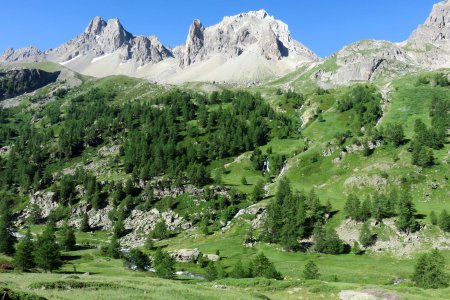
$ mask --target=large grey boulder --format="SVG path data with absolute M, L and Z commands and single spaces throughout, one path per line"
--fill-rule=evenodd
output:
M 197 249 L 180 249 L 170 253 L 171 257 L 174 259 L 179 262 L 193 262 L 197 261 L 197 260 L 201 254 L 201 252 Z

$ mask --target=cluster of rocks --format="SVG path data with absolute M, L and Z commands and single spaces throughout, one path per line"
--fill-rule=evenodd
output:
M 342 161 L 345 156 L 351 153 L 360 152 L 361 152 L 365 149 L 365 145 L 361 144 L 353 144 L 347 146 L 343 149 L 341 151 L 338 156 L 333 159 L 332 161 L 335 165 L 336 164 Z M 369 150 L 373 150 L 381 146 L 382 146 L 383 142 L 381 140 L 378 140 L 374 141 L 370 141 L 367 143 L 367 147 Z M 340 147 L 332 146 L 323 151 L 322 154 L 324 156 L 331 156 L 336 150 L 340 149 Z

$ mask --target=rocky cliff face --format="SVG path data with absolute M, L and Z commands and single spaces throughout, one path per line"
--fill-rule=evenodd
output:
M 33 91 L 46 85 L 56 81 L 58 77 L 60 72 L 55 72 L 51 73 L 36 69 L 22 69 L 18 70 L 12 70 L 4 72 L 0 72 L 0 100 L 11 98 L 24 94 L 24 93 Z
M 227 58 L 232 58 L 250 51 L 258 55 L 262 56 L 267 60 L 279 60 L 284 57 L 293 56 L 298 56 L 299 60 L 312 61 L 318 60 L 318 58 L 314 53 L 298 42 L 293 40 L 286 24 L 268 15 L 266 11 L 262 10 L 258 11 L 253 11 L 230 17 L 225 17 L 222 22 L 207 28 L 204 27 L 199 20 L 195 20 L 190 28 L 180 65 L 185 67 L 195 63 L 207 60 L 218 54 L 222 55 Z
M 415 30 L 405 44 L 405 48 L 409 50 L 418 62 L 426 67 L 433 68 L 450 67 L 450 1 L 447 0 L 434 5 L 432 11 L 426 21 Z

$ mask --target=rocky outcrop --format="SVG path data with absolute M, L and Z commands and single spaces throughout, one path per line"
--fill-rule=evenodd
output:
M 21 95 L 25 93 L 33 91 L 56 81 L 60 73 L 61 72 L 54 72 L 52 73 L 37 69 L 16 69 L 4 72 L 0 72 L 0 100 L 11 98 Z
M 145 211 L 134 209 L 124 222 L 125 228 L 129 233 L 121 239 L 121 244 L 131 246 L 143 245 L 148 235 L 158 222 L 163 221 L 165 222 L 168 229 L 174 231 L 178 229 L 187 230 L 191 228 L 192 224 L 186 221 L 173 211 L 161 212 L 157 209 L 153 209 L 149 211 Z
M 55 209 L 58 205 L 55 192 L 50 192 L 38 191 L 31 195 L 30 201 L 27 206 L 19 215 L 17 219 L 18 226 L 19 225 L 25 224 L 27 219 L 34 213 L 34 207 L 38 208 L 39 212 L 39 217 L 43 219 L 47 218 L 50 215 L 51 211 Z

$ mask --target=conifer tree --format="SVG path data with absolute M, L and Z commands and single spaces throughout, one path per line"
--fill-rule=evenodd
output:
M 113 235 L 109 244 L 107 248 L 107 252 L 108 256 L 115 259 L 119 259 L 122 255 L 120 251 L 120 244 L 118 239 L 117 236 Z
M 252 192 L 252 196 L 251 198 L 254 203 L 258 202 L 264 199 L 265 193 L 264 188 L 264 184 L 262 180 L 258 180 L 258 181 L 254 187 L 253 191 Z
M 234 266 L 234 267 L 230 275 L 234 278 L 243 278 L 247 277 L 248 274 L 247 273 L 245 270 L 241 260 L 238 260 Z
M 365 222 L 362 227 L 360 233 L 359 237 L 359 241 L 363 247 L 368 247 L 373 244 L 373 235 L 369 227 L 369 226 L 368 222 Z
M 305 278 L 306 279 L 310 280 L 317 279 L 321 276 L 320 275 L 317 265 L 311 260 L 305 265 L 304 271 L 303 269 L 303 274 Z
M 416 228 L 416 222 L 414 216 L 416 211 L 410 195 L 408 192 L 404 192 L 402 195 L 398 204 L 398 217 L 396 223 L 398 229 L 404 232 L 413 232 Z
M 175 270 L 175 266 L 174 268 L 175 263 L 174 259 L 166 252 L 161 250 L 162 249 L 158 249 L 154 256 L 153 263 L 153 267 L 154 265 L 156 275 L 159 277 L 167 279 L 172 279 L 174 276 Z
M 28 228 L 26 233 L 24 237 L 17 243 L 16 250 L 14 256 L 14 266 L 18 269 L 22 271 L 28 271 L 35 267 L 34 258 L 32 254 L 34 251 L 34 246 L 30 229 Z
M 370 197 L 367 197 L 363 202 L 361 206 L 359 214 L 357 218 L 358 218 L 358 221 L 364 222 L 370 219 L 371 215 L 371 211 L 372 209 L 371 205 L 371 201 Z
M 212 262 L 210 261 L 207 265 L 205 269 L 205 279 L 209 281 L 212 281 L 218 278 L 218 272 L 214 262 Z
M 82 216 L 80 227 L 80 229 L 82 232 L 86 232 L 90 231 L 89 218 L 87 213 L 84 213 Z
M 431 211 L 430 216 L 430 220 L 431 224 L 436 226 L 437 224 L 438 226 L 438 219 L 435 212 L 433 211 Z
M 426 253 L 419 257 L 417 264 L 416 264 L 412 279 L 416 286 L 424 288 L 431 288 L 435 289 L 449 287 L 449 275 L 445 271 L 446 265 L 444 256 L 437 250 L 432 250 L 432 253 Z
M 450 232 L 450 217 L 447 211 L 447 210 L 444 209 L 440 214 L 438 223 L 441 230 L 448 232 Z
M 7 255 L 13 255 L 15 250 L 14 246 L 16 239 L 13 234 L 14 230 L 13 222 L 11 210 L 11 200 L 4 198 L 0 200 L 0 253 Z
M 76 243 L 76 238 L 74 233 L 74 229 L 69 225 L 67 221 L 64 223 L 64 227 L 62 229 L 62 237 L 61 244 L 64 250 L 69 251 L 71 251 L 75 249 Z
M 251 273 L 253 277 L 264 277 L 270 279 L 282 279 L 282 275 L 276 270 L 274 266 L 265 255 L 261 251 L 255 258 L 252 262 L 251 267 Z
M 42 233 L 37 239 L 34 252 L 34 256 L 37 267 L 38 267 L 46 271 L 53 271 L 59 269 L 62 265 L 60 250 L 60 248 L 56 240 L 55 232 L 55 228 L 53 224 L 49 224 Z

